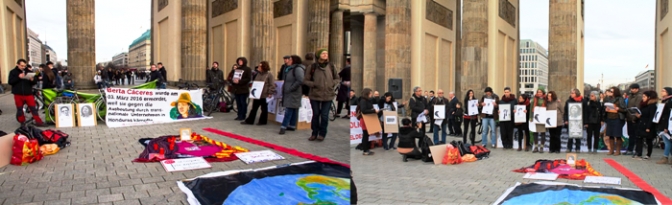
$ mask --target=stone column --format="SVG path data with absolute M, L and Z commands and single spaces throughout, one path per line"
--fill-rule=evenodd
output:
M 351 23 L 351 71 L 351 89 L 355 91 L 356 95 L 359 96 L 364 87 L 363 83 L 365 79 L 363 79 L 363 45 L 364 29 L 362 23 L 357 20 L 359 18 L 353 17 Z
M 96 57 L 95 50 L 95 0 L 66 0 L 66 8 L 68 48 L 68 70 L 73 76 L 73 81 L 77 83 L 77 87 L 81 89 L 94 88 L 97 86 L 91 80 L 95 74 Z
M 461 78 L 460 74 L 462 73 L 462 54 L 461 50 L 462 46 L 462 15 L 461 11 L 462 5 L 462 0 L 457 0 L 456 3 L 455 20 L 456 18 L 455 33 L 455 59 L 454 57 L 455 71 L 456 75 L 454 85 L 455 83 L 455 96 L 465 96 L 465 93 L 462 92 L 461 85 Z
M 488 1 L 482 0 L 464 0 L 463 14 L 461 50 L 462 54 L 461 59 L 461 73 L 457 74 L 461 77 L 459 87 L 459 93 L 465 93 L 470 89 L 474 90 L 475 96 L 478 98 L 483 95 L 484 88 L 489 86 L 487 81 L 488 59 L 488 47 L 487 43 L 488 37 Z
M 274 45 L 273 47 L 274 39 L 274 27 L 273 4 L 273 0 L 254 0 L 252 3 L 252 11 L 254 12 L 252 16 L 252 56 L 249 60 L 248 65 L 252 69 L 262 61 L 274 62 Z
M 343 16 L 343 10 L 337 10 L 332 13 L 331 20 L 331 29 L 330 38 L 329 45 L 330 43 L 329 50 L 329 56 L 330 60 L 336 67 L 340 72 L 340 69 L 344 67 L 344 34 L 343 23 L 344 25 Z
M 180 67 L 181 74 L 180 78 L 187 81 L 205 81 L 205 71 L 209 64 L 207 60 L 207 2 L 200 0 L 181 0 L 182 21 L 181 26 L 181 69 Z M 171 72 L 166 74 L 170 76 Z
M 577 9 L 577 0 L 571 0 L 563 1 L 551 0 L 549 11 L 549 46 L 548 51 L 549 55 L 548 59 L 549 65 L 548 87 L 547 91 L 551 90 L 555 91 L 559 99 L 566 99 L 569 95 L 572 88 L 576 87 L 577 75 L 577 42 L 578 38 L 577 19 L 581 15 Z
M 385 70 L 385 89 L 387 88 L 389 83 L 388 79 L 393 78 L 401 78 L 403 82 L 403 99 L 404 101 L 409 99 L 412 93 L 411 89 L 415 85 L 411 85 L 411 29 L 411 0 L 387 0 L 386 5 L 386 11 L 385 46 Z M 417 70 L 421 68 L 413 68 Z
M 329 44 L 329 35 L 330 21 L 329 16 L 330 12 L 329 8 L 330 4 L 330 0 L 308 0 L 309 7 L 308 5 L 309 18 L 308 25 L 308 52 L 315 52 L 320 49 L 324 48 L 328 48 Z M 300 54 L 298 55 L 302 56 L 305 54 Z M 320 56 L 316 56 L 316 61 L 318 57 Z M 330 56 L 334 56 L 331 53 Z
M 377 28 L 377 15 L 373 12 L 364 14 L 364 50 L 363 54 L 365 60 L 363 62 L 363 84 L 365 88 L 370 88 L 375 90 L 377 85 L 376 66 L 376 52 L 377 48 L 376 44 Z

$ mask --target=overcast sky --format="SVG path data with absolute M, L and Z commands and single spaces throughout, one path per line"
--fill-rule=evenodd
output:
M 96 45 L 96 61 L 99 62 L 111 60 L 112 56 L 121 52 L 128 51 L 128 46 L 151 26 L 150 22 L 151 14 L 151 1 L 145 0 L 101 0 L 95 1 Z M 26 0 L 27 24 L 28 28 L 39 34 L 39 38 L 44 42 L 46 41 L 49 46 L 56 51 L 59 60 L 67 59 L 67 45 L 66 0 Z
M 613 0 L 585 0 L 585 30 L 584 34 L 585 52 L 584 60 L 585 76 L 585 82 L 594 85 L 598 83 L 603 73 L 605 85 L 622 83 L 634 80 L 635 75 L 644 70 L 654 70 L 655 49 L 654 45 L 655 25 L 655 1 L 648 0 L 643 1 Z M 520 13 L 521 39 L 531 39 L 538 42 L 548 49 L 549 0 L 521 0 Z M 645 69 L 646 64 L 650 66 Z

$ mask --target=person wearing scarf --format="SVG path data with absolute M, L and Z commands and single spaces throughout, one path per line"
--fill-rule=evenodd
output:
M 514 127 L 513 118 L 510 113 L 507 115 L 511 116 L 509 121 L 500 121 L 499 123 L 500 129 L 500 133 L 503 146 L 504 149 L 513 149 L 513 141 Z M 504 94 L 498 103 L 500 107 L 504 106 L 509 107 L 509 112 L 513 111 L 513 107 L 516 103 L 516 98 L 514 94 L 511 94 L 511 91 L 509 87 L 504 88 Z M 502 115 L 501 110 L 499 108 L 499 114 Z
M 564 125 L 568 126 L 569 119 L 568 117 L 569 113 L 568 108 L 569 110 L 569 103 L 582 103 L 583 107 L 585 107 L 585 105 L 583 101 L 583 97 L 581 94 L 580 90 L 576 88 L 575 88 L 570 92 L 570 96 L 569 99 L 565 102 L 563 119 L 564 121 Z M 567 144 L 567 153 L 571 153 L 573 149 L 572 148 L 574 144 L 575 146 L 576 153 L 580 153 L 581 143 L 581 138 L 569 138 Z M 585 121 L 585 117 L 581 120 Z
M 529 122 L 526 121 L 525 123 L 516 123 L 515 126 L 517 128 L 518 144 L 518 151 L 522 151 L 522 142 L 525 141 L 525 152 L 529 152 L 532 146 L 532 144 L 529 139 L 530 139 L 529 134 Z M 517 105 L 520 105 L 525 106 L 525 110 L 522 111 L 526 113 L 526 119 L 529 119 L 530 101 L 529 97 L 527 94 L 523 94 L 518 97 Z M 514 107 L 513 112 L 514 113 L 518 112 L 517 111 Z
M 326 137 L 329 119 L 329 112 L 334 99 L 336 95 L 334 91 L 335 86 L 339 83 L 340 79 L 337 73 L 335 66 L 329 62 L 327 49 L 321 49 L 316 52 L 318 60 L 307 69 L 303 83 L 310 88 L 309 97 L 313 113 L 311 124 L 312 133 L 308 140 L 313 141 L 317 140 L 319 142 L 323 141 Z
M 670 134 L 668 128 L 669 124 L 670 112 L 672 108 L 672 87 L 664 87 L 660 92 L 661 102 L 665 105 L 659 121 L 657 124 L 657 132 L 655 133 L 664 132 Z M 672 149 L 672 142 L 666 137 L 662 137 L 664 142 L 664 151 L 663 156 L 656 164 L 669 164 L 669 156 Z
M 556 112 L 557 126 L 552 128 L 548 128 L 548 130 L 550 135 L 549 150 L 550 153 L 560 153 L 561 149 L 561 130 L 563 125 L 564 105 L 560 100 L 557 95 L 554 91 L 549 91 L 546 97 L 546 110 L 551 111 L 555 110 Z
M 597 153 L 599 145 L 600 133 L 601 127 L 604 123 L 602 116 L 603 116 L 603 106 L 598 97 L 600 93 L 597 91 L 592 91 L 589 98 L 583 105 L 583 123 L 585 128 L 587 132 L 587 142 L 588 151 L 593 153 L 593 154 Z
M 533 133 L 534 137 L 533 143 L 535 144 L 533 149 L 533 153 L 538 153 L 536 152 L 543 153 L 544 151 L 544 147 L 546 139 L 546 134 L 545 136 L 546 129 L 544 124 L 536 124 L 534 117 L 535 116 L 534 111 L 534 107 L 541 107 L 546 108 L 546 94 L 544 90 L 538 89 L 535 95 L 530 104 L 530 110 L 529 115 L 530 123 L 535 124 L 535 132 Z

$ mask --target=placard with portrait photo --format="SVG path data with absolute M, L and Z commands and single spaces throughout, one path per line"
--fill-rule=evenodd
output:
M 80 127 L 95 126 L 97 125 L 96 110 L 93 108 L 95 107 L 93 103 L 80 103 L 78 104 L 77 105 L 77 114 L 78 126 Z
M 582 120 L 582 113 L 583 115 L 582 107 L 582 103 L 568 103 L 569 108 L 568 109 L 568 116 L 569 120 Z
M 54 112 L 55 122 L 56 128 L 69 127 L 73 127 L 76 125 L 74 111 L 73 104 L 55 104 L 55 114 Z

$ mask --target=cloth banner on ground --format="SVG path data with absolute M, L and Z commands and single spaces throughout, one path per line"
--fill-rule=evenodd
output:
M 260 169 L 240 170 L 235 170 L 212 173 L 191 179 L 183 180 L 177 182 L 179 189 L 187 195 L 187 200 L 190 205 L 211 204 L 237 205 L 248 204 L 289 204 L 350 204 L 350 196 L 351 178 L 350 169 L 339 165 L 309 161 L 298 163 L 269 167 Z
M 538 204 L 661 204 L 652 193 L 636 189 L 614 188 L 580 186 L 573 184 L 554 182 L 536 182 L 527 184 L 516 183 L 516 186 L 507 189 L 504 193 L 494 204 L 499 205 Z
M 162 90 L 140 90 L 124 88 L 107 88 L 105 91 L 107 102 L 107 108 L 106 125 L 109 127 L 120 127 L 174 122 L 181 121 L 208 119 L 212 118 L 203 115 L 202 104 L 202 90 L 172 90 L 168 89 Z
M 595 171 L 590 164 L 583 159 L 575 161 L 575 168 L 573 168 L 567 164 L 566 160 L 562 159 L 563 160 L 537 160 L 533 165 L 513 170 L 514 172 L 523 173 L 528 173 L 532 172 L 537 173 L 555 173 L 559 175 L 558 178 L 577 180 L 584 180 L 586 176 L 602 176 L 600 172 Z
M 224 162 L 233 161 L 239 159 L 233 154 L 240 152 L 247 152 L 250 150 L 237 146 L 233 146 L 217 141 L 211 139 L 205 136 L 196 133 L 192 133 L 191 138 L 192 142 L 177 141 L 181 136 L 174 135 L 164 136 L 156 138 L 143 138 L 138 141 L 146 148 L 133 162 L 158 162 L 165 159 L 189 158 L 194 157 L 204 157 L 207 162 Z
M 352 105 L 350 111 L 350 143 L 351 145 L 355 145 L 361 143 L 363 131 L 360 125 L 360 121 L 357 119 L 356 112 L 356 106 Z M 378 137 L 374 135 L 370 135 L 372 136 L 369 136 L 369 141 L 382 140 L 382 135 Z

